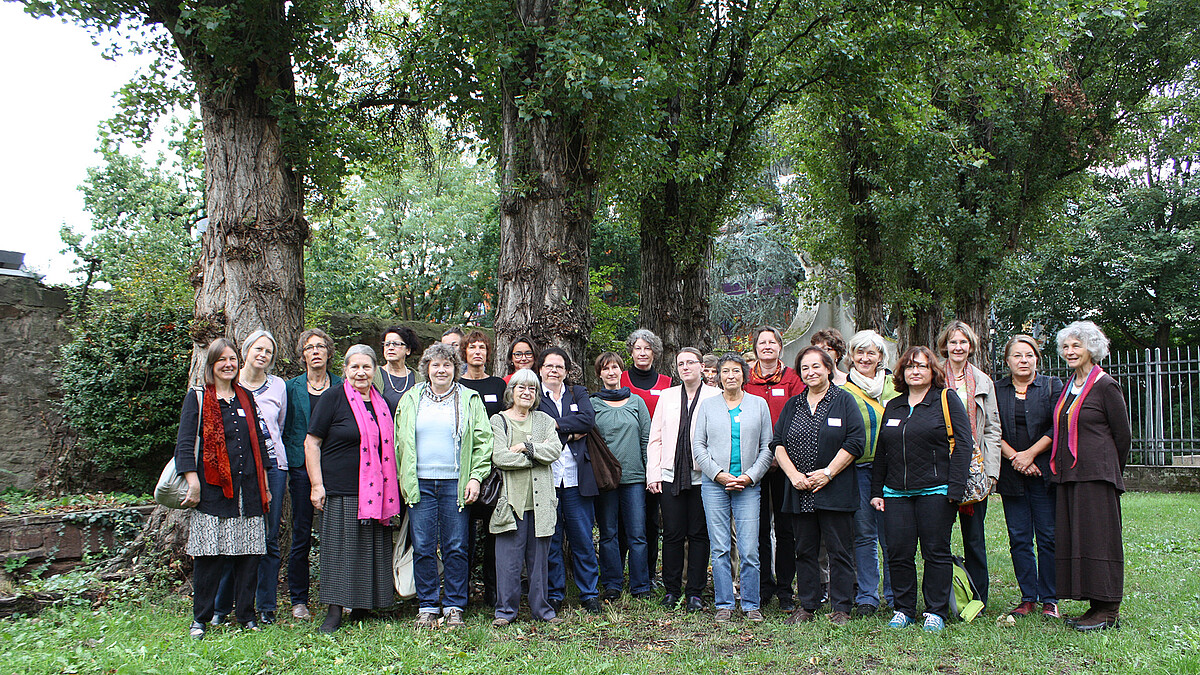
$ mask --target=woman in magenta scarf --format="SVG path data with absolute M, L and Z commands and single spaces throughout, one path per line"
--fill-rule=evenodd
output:
M 1122 477 L 1131 445 L 1131 431 L 1125 399 L 1118 383 L 1097 364 L 1108 355 L 1109 340 L 1093 322 L 1081 321 L 1068 325 L 1057 334 L 1058 350 L 1074 372 L 1055 404 L 1050 464 L 1053 483 L 1057 483 L 1055 549 L 1056 584 L 1059 599 L 1089 600 L 1089 611 L 1065 621 L 1079 631 L 1093 631 L 1119 627 L 1119 609 L 1123 594 L 1123 573 L 1124 561 L 1121 528 L 1120 494 L 1125 490 Z
M 392 535 L 387 523 L 400 512 L 393 420 L 386 401 L 372 386 L 376 365 L 375 353 L 369 346 L 354 345 L 345 353 L 343 389 L 322 397 L 312 411 L 305 446 L 306 464 L 311 484 L 311 499 L 314 509 L 322 511 L 320 559 L 321 578 L 320 600 L 328 605 L 328 614 L 319 631 L 329 633 L 340 628 L 345 607 L 353 610 L 349 620 L 361 619 L 366 610 L 389 607 L 393 604 Z

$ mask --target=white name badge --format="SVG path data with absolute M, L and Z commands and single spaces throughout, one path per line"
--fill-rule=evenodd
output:
M 740 423 L 740 415 L 733 417 L 733 421 L 737 423 Z
M 573 412 L 578 412 L 578 405 L 574 403 L 573 402 L 570 406 L 570 411 Z
M 493 402 L 493 403 L 497 401 L 497 396 L 494 394 L 485 394 L 482 399 L 486 402 Z
M 650 393 L 655 396 L 661 396 L 662 392 L 662 390 L 651 390 Z
M 887 419 L 886 422 L 886 426 L 891 427 L 896 427 L 900 425 L 901 419 Z
M 828 418 L 828 425 L 832 427 L 842 427 L 842 418 Z
M 782 388 L 772 388 L 771 395 L 777 397 L 785 395 L 785 390 Z
M 246 416 L 245 410 L 240 408 L 237 411 L 239 415 L 239 416 L 244 417 Z

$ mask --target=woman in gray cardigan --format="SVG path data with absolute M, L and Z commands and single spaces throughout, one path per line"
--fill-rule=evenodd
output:
M 701 489 L 709 535 L 716 605 L 716 622 L 731 621 L 734 602 L 731 558 L 731 521 L 736 524 L 741 570 L 741 606 L 749 621 L 761 622 L 758 549 L 760 482 L 771 464 L 770 442 L 772 431 L 769 409 L 763 398 L 743 392 L 750 369 L 744 359 L 733 353 L 726 353 L 718 362 L 718 380 L 723 389 L 723 395 L 702 401 L 697 409 L 693 448 L 694 465 L 704 474 Z

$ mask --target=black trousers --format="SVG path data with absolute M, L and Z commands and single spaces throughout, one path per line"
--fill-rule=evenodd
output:
M 791 488 L 782 469 L 773 468 L 766 474 L 761 482 L 759 533 L 760 587 L 762 606 L 768 604 L 772 596 L 777 596 L 782 601 L 791 599 L 793 595 L 792 584 L 796 575 L 795 542 L 791 521 L 791 514 L 782 513 L 784 491 Z M 771 535 L 772 521 L 774 522 L 775 548 L 772 553 Z
M 496 538 L 489 530 L 489 524 L 494 507 L 477 503 L 468 507 L 471 511 L 471 519 L 468 531 L 468 580 L 476 566 L 481 566 L 485 604 L 492 607 L 496 606 L 497 579 L 496 574 Z M 481 538 L 483 551 L 481 562 L 479 549 Z M 468 582 L 468 598 L 470 595 L 470 586 Z
M 949 605 L 953 568 L 950 540 L 958 505 L 943 495 L 885 498 L 884 524 L 886 529 L 887 555 L 895 601 L 894 607 L 916 620 L 917 612 L 915 552 L 919 541 L 924 564 L 922 590 L 927 612 L 935 614 L 944 620 L 948 619 Z
M 661 517 L 660 494 L 645 492 L 645 526 L 647 567 L 651 581 L 657 576 L 659 552 L 659 542 L 661 531 Z
M 989 582 L 986 543 L 984 526 L 986 513 L 987 499 L 970 506 L 974 512 L 971 516 L 960 512 L 959 517 L 964 549 L 964 566 L 971 578 L 979 595 L 979 599 L 986 605 L 988 598 Z
M 856 574 L 853 552 L 855 533 L 854 512 L 817 510 L 813 513 L 791 514 L 791 524 L 796 543 L 795 550 L 795 565 L 799 603 L 802 608 L 815 612 L 820 606 L 822 598 L 819 552 L 823 542 L 828 553 L 829 575 L 828 590 L 832 611 L 851 612 L 855 594 Z
M 213 618 L 217 590 L 228 563 L 232 563 L 233 571 L 234 598 L 237 622 L 244 624 L 255 619 L 255 596 L 257 587 L 259 555 L 246 555 L 242 556 L 198 556 L 193 558 L 193 620 L 200 623 L 209 623 Z
M 707 583 L 709 556 L 709 540 L 700 486 L 681 491 L 678 497 L 672 495 L 673 483 L 663 482 L 660 500 L 662 515 L 662 578 L 666 593 L 681 596 L 686 545 L 687 574 L 686 597 L 701 596 Z

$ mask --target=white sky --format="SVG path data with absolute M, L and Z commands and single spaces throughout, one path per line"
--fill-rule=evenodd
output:
M 21 4 L 0 1 L 0 87 L 7 103 L 0 107 L 0 249 L 26 252 L 26 266 L 45 275 L 48 283 L 72 282 L 73 259 L 60 253 L 63 246 L 57 233 L 64 223 L 83 230 L 89 222 L 77 186 L 85 179 L 87 167 L 102 163 L 96 152 L 98 122 L 113 116 L 115 91 L 132 77 L 140 62 L 130 56 L 115 62 L 103 60 L 84 29 L 52 19 L 33 19 L 24 13 Z

